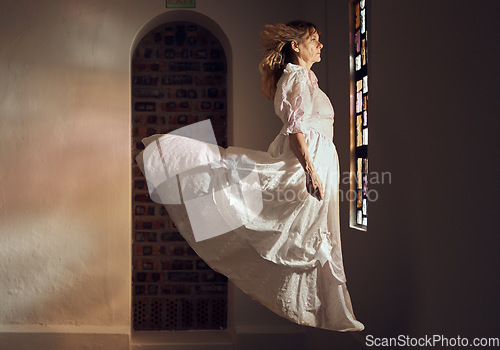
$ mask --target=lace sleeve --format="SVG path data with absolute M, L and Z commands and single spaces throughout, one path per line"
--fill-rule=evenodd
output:
M 311 95 L 309 87 L 307 84 L 307 77 L 302 77 L 301 74 L 294 74 L 289 77 L 285 78 L 278 87 L 277 95 L 275 101 L 275 107 L 276 113 L 282 120 L 286 128 L 285 133 L 286 135 L 304 131 L 302 123 L 305 119 L 311 115 L 312 107 Z

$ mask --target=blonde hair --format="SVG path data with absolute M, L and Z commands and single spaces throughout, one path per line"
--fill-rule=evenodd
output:
M 269 99 L 273 99 L 276 92 L 278 82 L 282 74 L 284 69 L 288 63 L 292 63 L 295 58 L 295 53 L 292 48 L 291 44 L 294 40 L 299 44 L 302 40 L 304 35 L 316 33 L 320 34 L 315 25 L 309 22 L 301 21 L 293 21 L 286 24 L 281 23 L 277 23 L 265 25 L 261 33 L 261 42 L 263 58 L 259 66 L 262 76 L 261 86 L 263 94 Z

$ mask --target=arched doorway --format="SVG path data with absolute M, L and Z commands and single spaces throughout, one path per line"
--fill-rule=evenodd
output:
M 160 25 L 149 31 L 138 43 L 132 57 L 132 183 L 132 241 L 133 247 L 132 290 L 133 330 L 223 329 L 227 324 L 227 281 L 225 277 L 211 270 L 195 253 L 180 236 L 163 206 L 150 200 L 144 177 L 135 162 L 135 157 L 143 148 L 141 140 L 149 135 L 168 132 L 191 123 L 207 119 L 211 119 L 219 145 L 227 147 L 227 63 L 225 51 L 218 39 L 206 28 L 193 22 L 183 21 L 172 21 Z

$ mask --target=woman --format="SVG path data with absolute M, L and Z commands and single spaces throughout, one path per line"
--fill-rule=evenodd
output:
M 265 26 L 262 35 L 264 57 L 260 65 L 263 91 L 267 97 L 274 100 L 275 112 L 283 122 L 283 128 L 270 146 L 267 152 L 231 147 L 213 152 L 212 145 L 183 136 L 169 134 L 145 140 L 146 151 L 137 158 L 147 178 L 151 196 L 166 204 L 170 216 L 181 233 L 198 255 L 215 270 L 224 274 L 241 289 L 277 314 L 300 324 L 339 331 L 359 331 L 365 327 L 355 319 L 345 281 L 340 242 L 339 209 L 339 171 L 337 154 L 333 141 L 333 109 L 327 96 L 319 89 L 316 77 L 311 70 L 312 65 L 319 61 L 322 47 L 316 27 L 311 23 L 295 21 L 287 24 L 274 24 Z M 158 179 L 166 173 L 176 174 L 187 168 L 195 169 L 183 172 L 179 178 L 182 205 L 175 204 L 171 199 L 176 196 L 177 180 Z M 200 239 L 195 232 L 215 223 L 214 234 Z M 257 186 L 262 201 L 256 206 L 256 198 L 246 194 Z
M 276 112 L 282 119 L 285 125 L 289 125 L 286 130 L 289 137 L 290 145 L 306 174 L 308 192 L 319 200 L 323 198 L 323 189 L 321 180 L 315 170 L 314 165 L 310 157 L 304 135 L 301 130 L 300 124 L 304 117 L 304 102 L 310 109 L 312 106 L 308 94 L 304 95 L 307 85 L 300 68 L 292 66 L 299 66 L 307 70 L 310 83 L 317 89 L 317 80 L 311 68 L 314 63 L 321 61 L 321 50 L 323 46 L 319 40 L 319 33 L 312 23 L 294 21 L 286 25 L 278 24 L 266 26 L 262 34 L 262 43 L 264 50 L 264 58 L 261 63 L 260 67 L 262 74 L 262 88 L 265 95 L 270 99 L 275 99 Z M 279 81 L 284 69 L 286 69 L 285 78 Z M 278 88 L 279 94 L 275 96 Z

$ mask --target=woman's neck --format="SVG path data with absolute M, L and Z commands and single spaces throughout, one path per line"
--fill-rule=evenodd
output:
M 296 57 L 295 58 L 293 62 L 296 65 L 302 66 L 304 68 L 308 70 L 306 71 L 310 71 L 312 66 L 312 63 L 309 63 L 300 58 Z

